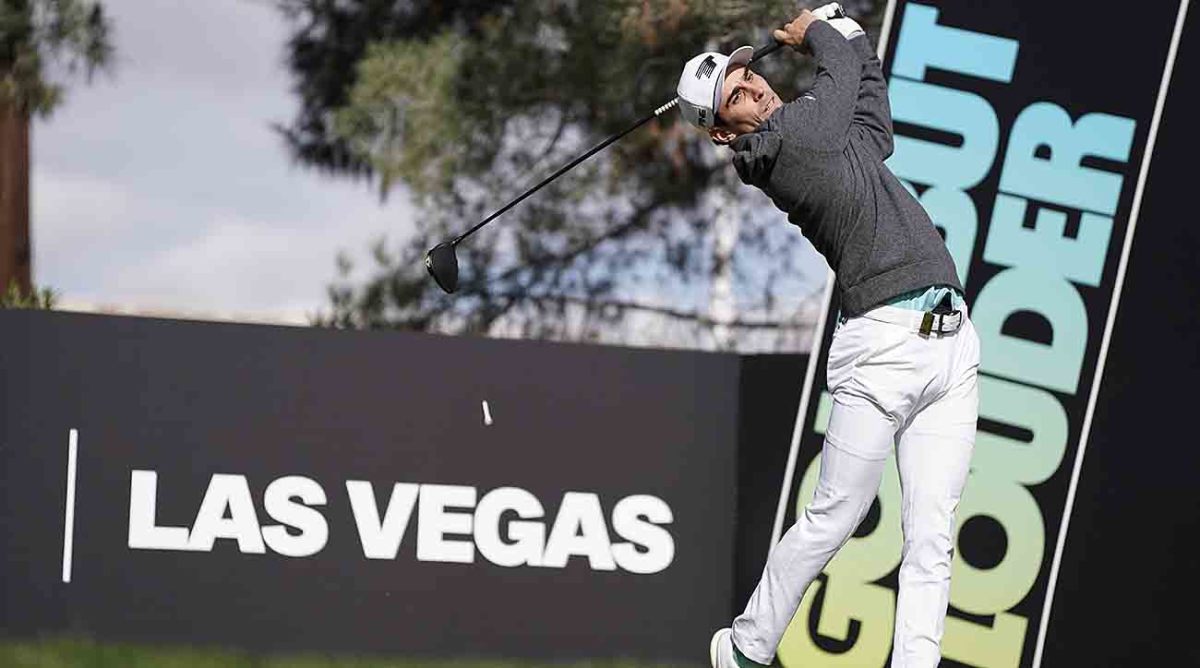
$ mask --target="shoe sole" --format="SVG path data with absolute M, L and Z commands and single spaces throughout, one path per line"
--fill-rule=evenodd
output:
M 722 633 L 726 631 L 726 629 L 720 629 L 715 633 L 710 641 L 710 665 L 713 668 L 719 668 L 717 652 Z

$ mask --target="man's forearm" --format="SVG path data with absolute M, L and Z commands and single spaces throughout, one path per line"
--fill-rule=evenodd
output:
M 820 79 L 824 73 L 832 82 L 832 88 L 836 89 L 838 95 L 848 95 L 853 97 L 857 92 L 862 71 L 861 61 L 853 49 L 837 30 L 824 21 L 816 21 L 806 32 L 804 44 L 811 52 L 818 67 L 818 86 L 822 83 Z
M 861 35 L 848 40 L 861 62 L 861 77 L 854 117 L 854 123 L 878 150 L 883 157 L 890 155 L 892 148 L 892 125 L 886 80 L 883 76 L 881 63 L 872 46 L 868 37 Z
M 850 44 L 859 58 L 861 63 L 860 80 L 860 97 L 865 94 L 880 95 L 886 99 L 886 84 L 882 71 L 882 65 L 870 43 L 869 38 L 864 35 L 849 40 Z
M 851 38 L 848 41 L 851 46 L 864 64 L 873 60 L 877 67 L 881 65 L 874 48 L 871 44 L 869 37 L 865 33 Z

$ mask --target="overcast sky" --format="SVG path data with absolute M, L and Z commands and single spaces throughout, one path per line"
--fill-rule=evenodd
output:
M 35 283 L 58 290 L 67 308 L 73 304 L 250 316 L 304 322 L 306 314 L 326 305 L 325 286 L 335 275 L 335 258 L 339 248 L 366 259 L 368 243 L 385 233 L 395 241 L 406 235 L 412 211 L 402 192 L 382 204 L 369 184 L 324 176 L 293 164 L 270 123 L 291 121 L 297 108 L 283 61 L 287 26 L 278 11 L 267 3 L 250 0 L 103 0 L 115 28 L 116 66 L 111 76 L 102 74 L 90 84 L 72 82 L 65 103 L 50 119 L 36 121 L 33 131 L 32 216 Z

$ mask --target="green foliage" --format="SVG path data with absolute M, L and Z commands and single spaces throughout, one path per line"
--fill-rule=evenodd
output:
M 336 10 L 317 0 L 288 0 L 280 4 L 297 22 L 290 55 L 303 110 L 286 135 L 300 161 L 339 173 L 375 176 L 384 195 L 399 182 L 407 185 L 421 210 L 416 219 L 396 222 L 414 232 L 398 244 L 378 243 L 365 279 L 354 276 L 354 264 L 342 258 L 342 278 L 330 287 L 331 312 L 318 316 L 316 324 L 343 327 L 380 327 L 588 340 L 654 322 L 670 322 L 676 342 L 702 338 L 712 325 L 706 314 L 713 269 L 714 196 L 745 200 L 734 264 L 741 325 L 786 324 L 803 295 L 783 294 L 781 277 L 796 276 L 801 237 L 777 215 L 750 215 L 770 207 L 760 193 L 733 183 L 726 153 L 671 111 L 561 177 L 459 247 L 460 292 L 446 297 L 427 276 L 421 260 L 426 249 L 463 231 L 582 152 L 672 98 L 681 65 L 697 52 L 769 43 L 770 30 L 795 16 L 795 0 L 727 1 L 644 0 L 410 3 L 363 2 Z M 789 51 L 756 65 L 786 100 L 796 95 L 812 68 L 807 59 Z M 877 3 L 865 0 L 850 8 L 874 28 Z
M 287 43 L 288 63 L 295 77 L 295 91 L 300 107 L 295 120 L 289 125 L 276 127 L 296 157 L 305 164 L 323 170 L 344 175 L 359 176 L 370 174 L 370 166 L 354 155 L 333 130 L 333 113 L 346 104 L 350 88 L 356 83 L 356 68 L 371 43 L 396 39 L 424 41 L 450 26 L 467 35 L 474 34 L 481 17 L 513 4 L 512 0 L 418 0 L 401 4 L 390 0 L 359 0 L 355 2 L 330 2 L 323 0 L 276 0 L 277 5 L 295 28 Z
M 48 78 L 47 69 L 52 65 L 71 75 L 81 71 L 89 78 L 98 70 L 107 67 L 111 60 L 112 48 L 110 39 L 111 27 L 100 3 L 83 0 L 6 0 L 0 4 L 0 106 L 15 107 L 27 114 L 49 115 L 62 100 L 64 85 Z
M 57 301 L 57 295 L 52 289 L 44 288 L 40 290 L 34 289 L 27 294 L 22 291 L 16 281 L 12 280 L 8 285 L 7 289 L 0 298 L 0 308 L 17 309 L 43 309 L 48 310 L 53 309 Z
M 451 32 L 445 32 L 426 42 L 381 42 L 370 45 L 358 68 L 358 84 L 351 90 L 347 105 L 337 110 L 334 116 L 334 133 L 345 140 L 351 152 L 368 163 L 380 179 L 381 192 L 386 193 L 399 177 L 418 192 L 434 192 L 450 187 L 454 174 L 463 167 L 461 152 L 441 149 L 446 137 L 462 136 L 462 117 L 444 111 L 455 106 L 454 84 L 463 50 L 463 40 Z

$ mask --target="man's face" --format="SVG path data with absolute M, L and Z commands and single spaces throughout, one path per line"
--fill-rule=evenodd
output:
M 718 112 L 721 124 L 709 131 L 713 140 L 722 144 L 728 143 L 739 135 L 752 132 L 762 124 L 770 114 L 781 106 L 781 101 L 765 79 L 753 72 L 747 66 L 738 66 L 728 70 L 723 82 L 722 101 Z

